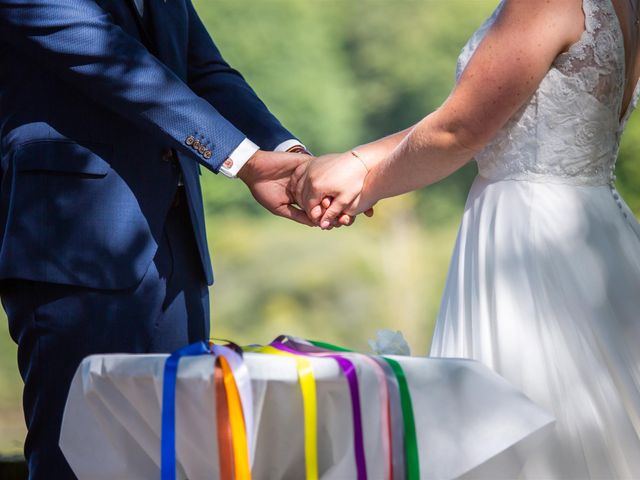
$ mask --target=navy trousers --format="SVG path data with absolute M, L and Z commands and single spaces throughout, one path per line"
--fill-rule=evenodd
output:
M 187 344 L 207 339 L 209 332 L 209 306 L 208 291 L 189 217 L 184 189 L 180 188 L 176 200 L 167 217 L 163 237 L 156 255 L 144 277 L 137 286 L 126 290 L 108 291 L 19 280 L 2 282 L 0 296 L 8 318 L 11 336 L 18 345 L 18 364 L 24 383 L 23 405 L 28 432 L 25 444 L 25 455 L 28 463 L 30 479 L 64 480 L 75 478 L 58 446 L 62 416 L 70 383 L 81 360 L 88 355 L 104 353 L 157 353 L 170 352 Z M 95 259 L 98 269 L 100 259 Z

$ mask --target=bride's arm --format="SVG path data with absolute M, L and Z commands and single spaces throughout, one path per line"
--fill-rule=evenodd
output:
M 411 127 L 404 130 L 387 136 L 377 140 L 357 147 L 352 151 L 358 154 L 370 170 L 378 163 L 390 155 L 410 133 L 414 127 Z
M 388 157 L 410 133 L 412 127 L 358 147 L 345 153 L 325 155 L 300 166 L 292 176 L 289 188 L 300 205 L 314 223 L 319 224 L 324 212 L 331 204 L 334 196 L 327 192 L 341 192 L 341 198 L 355 198 L 362 190 L 365 176 L 378 162 Z M 339 225 L 350 225 L 356 218 L 345 215 L 339 218 Z M 333 190 L 324 188 L 323 185 L 333 185 Z M 371 216 L 374 210 L 370 210 L 366 215 Z
M 450 96 L 440 108 L 415 125 L 395 149 L 383 158 L 372 159 L 373 166 L 365 179 L 362 194 L 354 199 L 342 196 L 339 187 L 334 194 L 324 186 L 319 186 L 325 193 L 334 196 L 334 201 L 321 220 L 333 222 L 343 210 L 352 215 L 362 212 L 381 199 L 412 191 L 439 181 L 459 169 L 487 144 L 532 95 L 548 72 L 557 56 L 578 40 L 584 29 L 584 17 L 581 0 L 506 0 L 502 11 L 474 54 Z

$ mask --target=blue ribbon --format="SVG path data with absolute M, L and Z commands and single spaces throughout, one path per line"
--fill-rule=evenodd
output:
M 180 359 L 187 356 L 197 356 L 211 353 L 208 346 L 205 342 L 199 342 L 180 349 L 170 355 L 165 364 L 163 378 L 162 412 L 161 435 L 161 480 L 176 480 L 176 451 L 175 428 L 175 407 L 176 385 L 178 366 Z

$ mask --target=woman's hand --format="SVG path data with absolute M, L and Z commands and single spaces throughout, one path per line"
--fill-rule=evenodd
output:
M 338 225 L 350 225 L 353 221 L 355 215 L 345 215 L 346 211 L 361 213 L 366 212 L 370 217 L 374 212 L 368 211 L 373 205 L 373 200 L 365 199 L 362 193 L 366 177 L 369 171 L 364 161 L 351 152 L 340 154 L 332 154 L 319 157 L 298 168 L 292 177 L 290 188 L 293 192 L 299 206 L 304 209 L 311 220 L 323 229 L 328 229 Z

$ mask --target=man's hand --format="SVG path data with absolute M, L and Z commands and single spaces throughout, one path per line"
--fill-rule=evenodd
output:
M 247 186 L 258 203 L 275 215 L 284 217 L 305 225 L 314 226 L 314 224 L 303 211 L 295 206 L 296 200 L 288 188 L 291 176 L 298 167 L 307 163 L 312 157 L 306 154 L 298 153 L 288 153 L 257 151 L 242 168 L 237 175 Z

